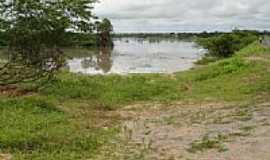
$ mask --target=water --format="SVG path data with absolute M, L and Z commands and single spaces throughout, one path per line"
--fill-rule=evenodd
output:
M 94 74 L 112 74 L 145 73 L 172 73 L 180 71 L 188 70 L 194 66 L 194 62 L 201 58 L 201 57 L 205 52 L 202 48 L 198 47 L 195 43 L 191 42 L 176 41 L 172 40 L 151 41 L 143 39 L 129 38 L 122 39 L 118 39 L 114 40 L 115 46 L 113 50 L 105 49 L 98 51 L 84 51 L 88 53 L 76 55 L 67 61 L 67 65 L 70 71 L 75 73 Z

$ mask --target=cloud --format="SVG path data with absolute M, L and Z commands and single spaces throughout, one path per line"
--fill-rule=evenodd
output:
M 253 29 L 270 30 L 270 0 L 258 0 L 254 1 L 248 0 L 135 0 L 101 0 L 101 2 L 96 5 L 95 11 L 98 16 L 102 17 L 106 17 L 112 20 L 116 32 L 138 32 L 151 31 L 155 32 L 162 31 L 192 31 L 215 30 L 229 30 L 233 27 L 248 28 Z

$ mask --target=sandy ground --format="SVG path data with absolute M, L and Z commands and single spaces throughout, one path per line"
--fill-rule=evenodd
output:
M 257 105 L 231 104 L 212 103 L 212 104 L 180 104 L 163 105 L 161 104 L 141 104 L 128 106 L 121 110 L 115 112 L 121 120 L 121 133 L 118 141 L 113 142 L 113 146 L 110 150 L 104 147 L 104 152 L 96 159 L 151 160 L 256 160 L 270 160 L 270 103 L 265 103 Z

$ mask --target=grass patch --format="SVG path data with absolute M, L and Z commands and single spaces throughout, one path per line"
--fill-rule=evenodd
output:
M 257 127 L 255 126 L 244 126 L 246 127 L 242 127 L 239 129 L 245 132 L 249 132 L 255 129 Z
M 253 114 L 251 110 L 247 108 L 248 109 L 244 109 L 237 111 L 235 114 L 231 115 L 235 118 L 234 119 L 242 121 L 248 121 L 252 119 L 253 118 Z
M 227 150 L 222 143 L 223 143 L 223 141 L 227 139 L 227 137 L 219 134 L 218 136 L 211 138 L 210 139 L 209 135 L 205 135 L 201 140 L 193 141 L 195 142 L 191 143 L 191 148 L 188 149 L 188 151 L 192 153 L 201 152 L 211 149 L 216 149 L 220 152 L 222 152 L 227 151 Z
M 243 57 L 254 56 L 260 56 L 269 55 L 270 53 L 270 48 L 265 47 L 259 44 L 259 42 L 255 42 L 251 44 L 241 50 L 237 52 L 235 56 Z
M 167 125 L 176 125 L 177 123 L 177 117 L 173 116 L 168 116 L 170 117 L 164 117 L 162 120 L 163 123 Z
M 168 77 L 163 75 L 140 75 L 120 76 L 116 75 L 104 76 L 92 76 L 76 75 L 68 73 L 64 73 L 59 76 L 57 80 L 50 85 L 41 90 L 42 95 L 48 95 L 62 99 L 85 99 L 89 100 L 95 104 L 99 106 L 108 107 L 106 108 L 116 107 L 137 101 L 153 101 L 158 100 L 169 101 L 177 98 L 177 82 L 176 80 L 168 79 Z
M 255 127 L 257 126 L 251 125 L 253 126 L 246 126 L 238 128 L 240 129 L 240 131 L 232 133 L 231 132 L 228 136 L 233 138 L 234 137 L 243 137 L 250 136 L 252 131 L 257 128 Z
M 257 127 L 255 126 L 247 126 L 239 128 L 241 132 L 237 132 L 228 134 L 227 135 L 221 134 L 216 135 L 218 136 L 213 136 L 211 137 L 207 134 L 200 139 L 201 140 L 197 140 L 191 143 L 191 147 L 187 149 L 189 152 L 193 153 L 202 152 L 213 149 L 217 149 L 220 152 L 224 152 L 228 150 L 224 145 L 224 144 L 222 143 L 227 142 L 231 139 L 230 138 L 238 137 L 242 137 L 249 136 L 251 131 L 255 129 Z
M 45 99 L 37 97 L 28 98 L 10 99 L 0 100 L 0 112 L 1 116 L 0 123 L 0 153 L 9 153 L 13 155 L 13 159 L 36 159 L 40 160 L 65 159 L 87 159 L 94 155 L 98 148 L 108 141 L 113 135 L 115 131 L 113 129 L 105 130 L 101 128 L 84 128 L 78 129 L 67 115 Z

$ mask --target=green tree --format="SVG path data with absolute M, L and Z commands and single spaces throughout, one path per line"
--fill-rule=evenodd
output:
M 63 64 L 63 55 L 59 47 L 59 46 L 65 42 L 65 33 L 68 29 L 74 32 L 89 33 L 93 31 L 94 27 L 92 20 L 96 18 L 92 13 L 93 5 L 97 0 L 0 0 L 0 30 L 8 34 L 8 54 L 9 56 L 8 63 L 1 65 L 0 72 L 0 84 L 12 84 L 20 82 L 35 80 L 44 77 L 51 77 L 55 71 L 59 69 Z
M 256 32 L 255 33 L 248 31 L 242 31 L 236 30 L 231 33 L 226 33 L 220 34 L 216 36 L 208 38 L 204 38 L 199 40 L 199 44 L 203 46 L 204 48 L 208 49 L 208 54 L 211 56 L 224 58 L 232 56 L 236 51 L 238 51 L 258 39 L 258 36 Z

